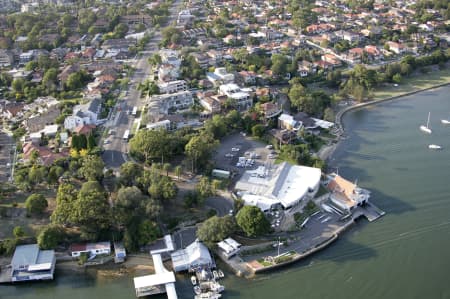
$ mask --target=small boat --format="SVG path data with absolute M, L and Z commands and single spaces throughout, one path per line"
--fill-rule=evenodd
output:
M 444 124 L 450 124 L 450 120 L 445 119 L 441 119 L 441 123 Z
M 201 288 L 198 286 L 194 286 L 194 292 L 196 295 L 200 295 L 201 293 Z
M 432 132 L 432 131 L 429 127 L 430 116 L 430 112 L 429 111 L 428 117 L 427 124 L 426 126 L 422 125 L 420 126 L 420 130 L 426 133 L 431 134 Z
M 442 147 L 438 145 L 434 144 L 430 144 L 428 147 L 430 148 L 428 149 L 433 149 L 438 150 L 442 149 Z
M 193 286 L 194 284 L 194 287 L 197 283 L 196 277 L 195 276 L 191 276 L 191 282 Z
M 224 272 L 222 270 L 218 269 L 218 272 L 219 278 L 224 278 Z
M 198 299 L 217 299 L 221 298 L 221 294 L 219 294 L 212 292 L 205 292 L 207 293 L 202 293 L 194 296 L 196 297 L 193 298 Z
M 219 280 L 219 275 L 217 271 L 215 270 L 212 271 L 213 277 L 213 278 L 217 280 L 218 278 Z

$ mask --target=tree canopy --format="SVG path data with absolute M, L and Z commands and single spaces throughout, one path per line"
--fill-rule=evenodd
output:
M 270 223 L 266 218 L 264 214 L 258 207 L 254 206 L 245 206 L 240 210 L 236 216 L 236 220 L 238 225 L 244 232 L 247 236 L 251 236 L 253 237 L 258 236 L 264 234 L 268 232 L 270 228 Z
M 200 240 L 204 242 L 209 246 L 226 238 L 230 236 L 236 229 L 236 224 L 232 216 L 226 215 L 228 216 L 220 217 L 214 216 L 208 219 L 202 223 L 197 231 L 197 236 Z
M 27 199 L 25 203 L 25 206 L 29 214 L 42 214 L 48 206 L 48 203 L 44 195 L 40 194 L 31 194 Z

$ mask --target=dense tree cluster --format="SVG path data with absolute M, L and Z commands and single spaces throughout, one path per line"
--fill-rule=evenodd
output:
M 228 216 L 220 217 L 214 216 L 208 219 L 201 224 L 197 231 L 197 237 L 202 241 L 209 246 L 213 246 L 216 243 L 223 240 L 228 237 L 233 233 L 234 233 L 236 229 L 236 225 L 235 221 L 232 216 L 226 215 Z
M 254 206 L 245 206 L 240 209 L 236 216 L 236 221 L 238 225 L 243 231 L 247 236 L 251 236 L 253 237 L 262 235 L 269 232 L 270 228 L 270 224 L 262 211 L 258 207 Z

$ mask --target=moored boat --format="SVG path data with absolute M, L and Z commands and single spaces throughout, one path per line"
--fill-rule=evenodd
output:
M 198 299 L 217 299 L 221 298 L 221 294 L 216 293 L 212 292 L 205 292 L 207 293 L 202 293 L 194 296 L 196 297 L 193 298 Z
M 193 286 L 194 284 L 194 287 L 197 283 L 196 277 L 195 276 L 191 276 L 191 282 Z
M 224 278 L 224 272 L 222 270 L 218 269 L 218 272 L 219 278 Z
M 429 111 L 426 127 L 425 125 L 421 125 L 420 128 L 420 130 L 426 133 L 431 134 L 432 132 L 432 131 L 429 127 L 430 117 L 430 113 Z
M 441 119 L 441 123 L 444 124 L 450 124 L 450 120 L 445 119 Z
M 219 275 L 217 271 L 215 270 L 212 271 L 213 277 L 213 278 L 217 280 L 219 277 Z
M 194 286 L 194 292 L 196 295 L 200 295 L 201 294 L 201 290 L 199 286 Z
M 438 145 L 434 144 L 430 144 L 428 147 L 430 148 L 428 149 L 433 149 L 438 150 L 442 149 L 442 147 Z

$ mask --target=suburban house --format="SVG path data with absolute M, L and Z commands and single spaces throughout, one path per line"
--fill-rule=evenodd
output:
M 52 280 L 54 277 L 54 273 L 56 261 L 54 250 L 40 250 L 37 244 L 31 244 L 27 245 L 17 245 L 11 263 L 11 282 L 39 280 Z
M 47 147 L 36 145 L 35 143 L 31 142 L 25 142 L 22 149 L 23 153 L 23 158 L 26 162 L 27 161 L 32 157 L 33 152 L 37 152 L 38 156 L 38 160 L 42 165 L 46 166 L 50 165 L 56 160 L 61 158 L 65 158 L 69 156 L 69 154 L 67 150 L 61 150 L 60 152 L 56 153 L 52 151 Z
M 192 95 L 190 91 L 180 91 L 175 93 L 169 94 L 155 95 L 150 98 L 149 105 L 157 105 L 162 113 L 167 114 L 171 110 L 181 110 L 189 108 L 193 103 L 193 99 Z
M 397 54 L 401 54 L 405 52 L 406 51 L 406 47 L 403 44 L 395 42 L 389 41 L 386 43 L 388 46 L 390 51 L 395 53 Z
M 176 80 L 174 81 L 164 82 L 160 82 L 157 84 L 160 92 L 162 94 L 170 93 L 174 93 L 187 90 L 187 84 L 185 80 Z
M 58 106 L 54 105 L 49 107 L 41 113 L 39 114 L 32 115 L 31 117 L 27 118 L 24 120 L 24 124 L 27 129 L 29 133 L 37 132 L 45 128 L 46 125 L 51 125 L 55 123 L 55 119 L 60 115 L 60 110 Z
M 255 85 L 256 81 L 256 73 L 252 71 L 240 71 L 237 75 L 237 79 L 245 85 Z
M 221 84 L 233 83 L 235 78 L 233 74 L 227 72 L 225 68 L 221 67 L 215 69 L 214 72 L 207 72 L 206 75 L 207 79 L 215 86 L 219 86 Z
M 240 88 L 237 84 L 233 83 L 228 83 L 230 84 L 224 84 L 219 86 L 219 94 L 224 95 L 233 100 L 237 109 L 243 111 L 247 110 L 252 106 L 253 102 L 253 101 L 252 97 L 250 93 L 251 89 L 244 89 Z
M 66 117 L 64 124 L 65 129 L 72 130 L 79 126 L 87 124 L 92 125 L 96 125 L 100 124 L 99 117 L 100 112 L 101 108 L 101 99 L 95 99 L 86 104 L 82 105 L 78 105 L 74 107 L 73 111 L 73 115 Z
M 215 266 L 214 260 L 213 260 L 207 247 L 197 239 L 196 241 L 189 245 L 184 249 L 178 250 L 171 253 L 171 257 L 173 265 L 173 269 L 175 272 L 199 270 L 205 267 L 210 267 L 210 268 Z
M 111 254 L 111 246 L 110 242 L 99 242 L 95 243 L 77 244 L 72 244 L 69 249 L 71 257 L 79 257 L 82 253 L 86 253 L 90 256 L 103 254 L 107 254 L 107 255 Z
M 7 67 L 13 64 L 14 62 L 14 57 L 12 52 L 8 50 L 2 49 L 0 49 L 0 67 Z
M 264 116 L 267 119 L 277 116 L 282 113 L 282 109 L 281 108 L 278 104 L 270 102 L 268 102 L 260 105 L 262 112 L 263 110 Z
M 304 60 L 298 62 L 298 66 L 297 71 L 301 77 L 305 77 L 309 75 L 315 74 L 317 71 L 317 67 L 312 63 L 308 61 Z
M 217 95 L 211 92 L 207 92 L 203 93 L 198 93 L 197 96 L 198 99 L 203 108 L 212 114 L 219 113 L 221 110 L 222 103 L 226 101 L 228 97 L 225 95 Z

